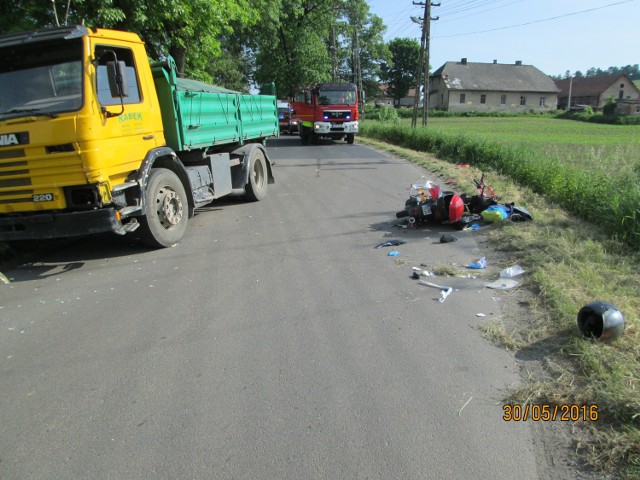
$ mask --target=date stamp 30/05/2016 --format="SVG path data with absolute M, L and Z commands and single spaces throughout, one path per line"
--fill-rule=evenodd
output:
M 599 418 L 598 405 L 559 404 L 555 405 L 549 404 L 527 404 L 523 405 L 515 404 L 507 404 L 502 407 L 504 412 L 503 417 L 503 421 L 554 421 L 558 420 L 563 421 L 597 421 Z

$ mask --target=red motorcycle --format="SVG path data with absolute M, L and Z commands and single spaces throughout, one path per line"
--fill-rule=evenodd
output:
M 473 179 L 479 193 L 468 199 L 465 194 L 457 194 L 452 191 L 444 191 L 438 186 L 434 185 L 430 182 L 421 185 L 417 184 L 412 185 L 412 192 L 409 199 L 405 203 L 404 210 L 397 212 L 395 217 L 400 218 L 408 217 L 415 219 L 410 223 L 437 223 L 450 224 L 460 229 L 481 218 L 479 214 L 489 206 L 497 204 L 497 198 L 494 191 L 485 183 L 483 174 L 480 180 Z

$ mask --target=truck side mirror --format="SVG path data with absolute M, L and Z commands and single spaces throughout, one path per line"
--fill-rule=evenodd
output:
M 126 77 L 126 66 L 124 61 L 109 61 L 107 64 L 107 74 L 111 96 L 115 98 L 129 97 L 129 89 Z

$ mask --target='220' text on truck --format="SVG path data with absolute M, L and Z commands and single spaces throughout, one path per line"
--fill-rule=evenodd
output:
M 280 135 L 275 97 L 243 94 L 193 80 L 179 78 L 172 58 L 150 65 L 142 40 L 134 33 L 70 26 L 0 36 L 0 175 L 0 241 L 57 238 L 112 231 L 121 234 L 135 231 L 142 241 L 154 247 L 167 247 L 176 244 L 184 235 L 188 218 L 194 215 L 195 209 L 226 195 L 241 195 L 250 200 L 260 200 L 266 195 L 268 183 L 273 183 L 272 163 L 264 146 L 268 137 Z
M 300 119 L 300 136 L 303 144 L 316 143 L 321 138 L 327 138 L 335 140 L 340 140 L 344 139 L 350 144 L 354 143 L 355 135 L 359 130 L 358 115 L 357 87 L 353 84 L 347 83 L 321 83 L 316 85 L 303 88 L 294 92 L 292 107 L 294 111 L 293 116 Z

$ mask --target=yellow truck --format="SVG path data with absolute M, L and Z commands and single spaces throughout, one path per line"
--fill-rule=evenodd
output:
M 173 247 L 184 235 L 188 220 L 198 208 L 226 195 L 237 195 L 251 201 L 261 200 L 267 194 L 267 185 L 273 182 L 272 163 L 265 147 L 267 138 L 280 135 L 275 96 L 243 94 L 190 79 L 179 78 L 173 59 L 150 63 L 142 40 L 134 33 L 73 26 L 0 35 L 0 159 L 0 241 L 59 238 L 104 232 L 131 233 L 152 247 Z

